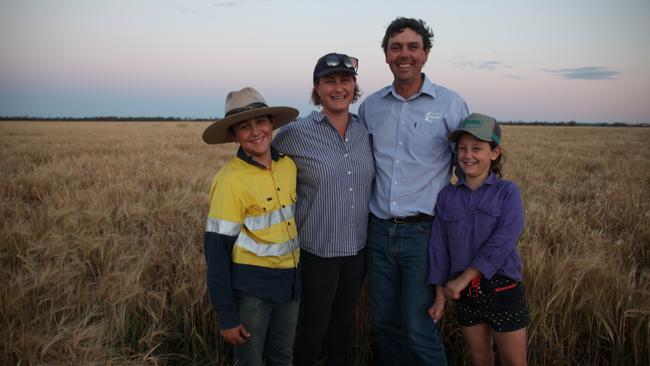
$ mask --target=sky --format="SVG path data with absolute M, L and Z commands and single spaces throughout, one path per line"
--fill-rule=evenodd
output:
M 309 102 L 315 60 L 329 52 L 341 52 L 360 58 L 358 83 L 365 96 L 393 82 L 380 45 L 386 26 L 397 16 L 422 18 L 436 35 L 424 72 L 434 82 L 460 93 L 472 111 L 491 115 L 502 121 L 558 121 L 650 123 L 650 0 L 417 0 L 413 1 L 267 0 L 0 0 L 0 116 L 67 117 L 120 116 L 215 118 L 223 116 L 226 93 L 248 86 L 258 89 L 270 105 L 288 105 L 299 109 L 303 116 L 315 108 Z M 350 107 L 355 113 L 362 99 Z

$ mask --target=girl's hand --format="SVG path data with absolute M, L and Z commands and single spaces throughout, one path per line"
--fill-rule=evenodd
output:
M 445 295 L 449 298 L 453 299 L 457 299 L 460 297 L 460 293 L 467 287 L 470 281 L 464 281 L 463 276 L 459 276 L 459 277 L 453 280 L 447 282 L 445 289 Z
M 463 291 L 475 277 L 481 275 L 480 271 L 472 267 L 469 267 L 459 276 L 453 280 L 447 282 L 445 289 L 445 294 L 448 298 L 455 299 L 459 299 L 461 291 Z

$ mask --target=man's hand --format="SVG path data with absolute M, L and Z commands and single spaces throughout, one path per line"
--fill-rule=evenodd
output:
M 220 329 L 219 332 L 221 336 L 225 339 L 225 341 L 232 345 L 237 346 L 244 344 L 251 336 L 251 335 L 242 324 L 241 324 L 236 327 L 227 329 Z
M 444 287 L 436 284 L 436 297 L 433 305 L 429 308 L 427 312 L 432 319 L 434 323 L 436 323 L 441 320 L 444 312 L 445 304 L 446 300 L 444 292 Z

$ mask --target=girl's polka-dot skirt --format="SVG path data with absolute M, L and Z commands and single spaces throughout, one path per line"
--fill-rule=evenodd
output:
M 504 332 L 513 331 L 526 327 L 530 322 L 522 283 L 504 276 L 495 275 L 492 279 L 488 280 L 482 276 L 475 278 L 461 294 L 460 298 L 456 302 L 456 310 L 458 321 L 461 326 L 470 326 L 485 322 L 493 331 Z

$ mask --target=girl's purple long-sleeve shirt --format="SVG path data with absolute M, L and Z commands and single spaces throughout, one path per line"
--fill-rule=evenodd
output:
M 521 259 L 516 245 L 524 228 L 524 208 L 520 193 L 515 183 L 497 178 L 494 173 L 490 173 L 484 183 L 474 191 L 468 188 L 462 179 L 455 185 L 448 185 L 438 195 L 429 245 L 430 269 L 428 283 L 443 285 L 449 280 L 457 277 L 470 266 L 478 269 L 486 278 L 491 279 L 496 273 L 521 282 Z

